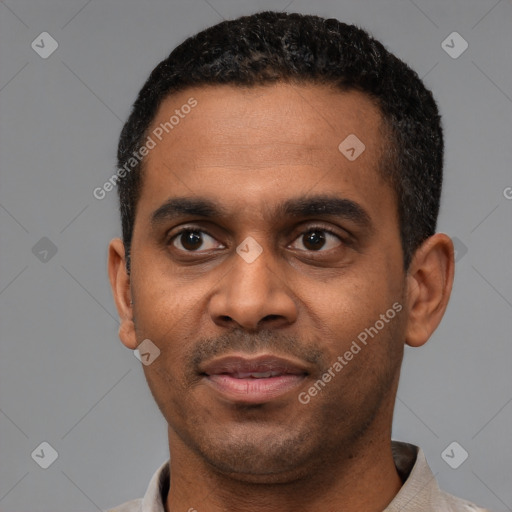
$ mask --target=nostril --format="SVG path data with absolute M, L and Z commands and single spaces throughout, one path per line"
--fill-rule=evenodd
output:
M 263 318 L 263 321 L 271 321 L 281 318 L 279 317 L 281 316 L 272 314 L 273 315 L 268 315 Z

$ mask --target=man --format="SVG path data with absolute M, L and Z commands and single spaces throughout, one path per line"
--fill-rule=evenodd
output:
M 454 270 L 454 248 L 449 236 L 435 232 L 442 184 L 443 137 L 436 103 L 415 73 L 360 28 L 313 16 L 265 12 L 216 25 L 185 41 L 154 69 L 139 95 L 119 140 L 118 177 L 123 238 L 110 242 L 108 272 L 121 321 L 120 338 L 129 349 L 138 349 L 150 389 L 168 424 L 170 460 L 155 473 L 144 498 L 118 507 L 114 511 L 250 511 L 476 511 L 478 507 L 440 491 L 419 447 L 391 441 L 391 423 L 404 346 L 423 346 L 441 321 L 451 293 Z

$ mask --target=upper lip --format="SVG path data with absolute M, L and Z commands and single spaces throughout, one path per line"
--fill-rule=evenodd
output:
M 304 365 L 297 361 L 272 355 L 262 355 L 254 357 L 230 355 L 214 359 L 200 366 L 200 373 L 208 375 L 249 373 L 272 372 L 275 374 L 283 374 L 304 375 L 308 373 Z

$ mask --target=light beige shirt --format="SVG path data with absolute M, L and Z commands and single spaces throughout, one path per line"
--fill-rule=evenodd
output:
M 414 445 L 393 441 L 392 443 L 394 462 L 400 475 L 405 482 L 399 492 L 383 512 L 489 512 L 466 501 L 448 494 L 440 490 L 429 466 L 422 450 Z M 143 498 L 130 501 L 107 512 L 165 512 L 164 505 L 169 488 L 170 480 L 169 461 L 166 461 L 154 474 Z

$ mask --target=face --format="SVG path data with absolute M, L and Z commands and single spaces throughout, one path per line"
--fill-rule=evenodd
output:
M 379 111 L 365 95 L 357 92 L 340 92 L 324 87 L 279 84 L 246 89 L 224 86 L 188 89 L 163 101 L 149 134 L 180 110 L 179 122 L 161 136 L 147 157 L 132 241 L 129 292 L 133 301 L 134 334 L 123 339 L 132 348 L 147 338 L 160 349 L 160 355 L 144 369 L 150 389 L 169 426 L 171 452 L 190 453 L 225 474 L 252 481 L 280 481 L 347 453 L 367 436 L 389 435 L 394 397 L 403 350 L 405 326 L 402 309 L 405 282 L 395 194 L 378 172 L 384 144 Z M 354 133 L 366 149 L 352 143 L 340 151 L 339 144 Z M 191 109 L 183 108 L 192 98 L 198 103 Z

